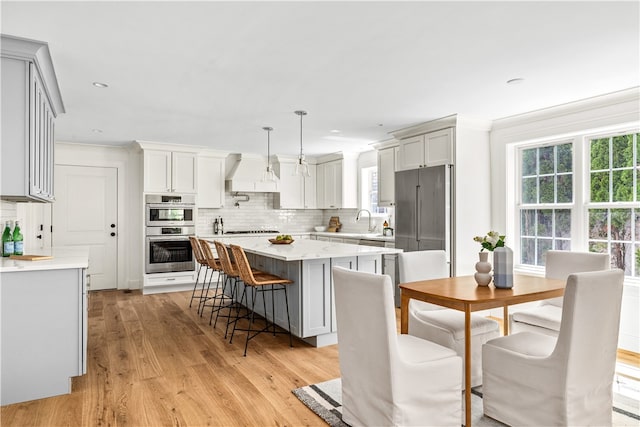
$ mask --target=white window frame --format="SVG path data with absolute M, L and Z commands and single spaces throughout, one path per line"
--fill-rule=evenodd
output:
M 512 167 L 508 171 L 508 176 L 512 177 L 512 185 L 507 186 L 512 197 L 506 198 L 510 213 L 507 218 L 507 236 L 514 235 L 513 247 L 516 272 L 544 275 L 544 267 L 525 264 L 520 264 L 521 254 L 521 231 L 520 212 L 527 207 L 522 205 L 522 150 L 529 148 L 554 145 L 570 142 L 573 144 L 573 203 L 534 205 L 530 209 L 571 209 L 571 251 L 588 251 L 588 216 L 589 208 L 595 208 L 603 206 L 619 208 L 638 207 L 638 202 L 590 203 L 590 172 L 589 168 L 590 158 L 589 141 L 593 139 L 640 132 L 640 128 L 635 125 L 626 124 L 597 131 L 585 131 L 572 134 L 546 138 L 541 138 L 510 144 L 507 153 L 508 158 L 512 160 Z M 640 277 L 625 276 L 625 282 L 640 285 Z
M 364 169 L 377 167 L 377 151 L 368 151 L 360 154 L 358 161 L 358 203 L 359 209 L 366 209 L 370 211 L 373 218 L 388 218 L 390 214 L 389 209 L 390 208 L 382 207 L 386 211 L 383 213 L 372 212 L 369 206 L 362 205 L 365 199 L 364 191 L 363 174 Z

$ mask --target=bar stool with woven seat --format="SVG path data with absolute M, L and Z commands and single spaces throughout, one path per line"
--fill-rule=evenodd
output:
M 238 328 L 239 313 L 234 323 L 234 327 L 231 335 L 230 342 L 231 343 L 236 330 L 246 331 L 247 335 L 245 343 L 244 356 L 246 356 L 249 340 L 253 338 L 262 332 L 268 331 L 271 325 L 273 328 L 272 333 L 288 333 L 291 348 L 293 347 L 291 329 L 288 301 L 287 287 L 293 283 L 291 280 L 268 273 L 262 272 L 256 276 L 252 271 L 243 248 L 236 245 L 230 245 L 241 278 L 245 285 L 245 287 L 240 303 L 243 298 L 246 302 L 246 294 L 247 288 L 251 290 L 252 298 L 251 308 L 245 317 L 249 318 L 249 326 L 245 329 Z M 288 331 L 277 331 L 275 323 L 275 291 L 284 291 L 288 325 Z M 255 304 L 258 292 L 263 294 L 263 299 L 265 327 L 261 329 L 253 329 L 255 317 Z M 264 292 L 271 292 L 272 312 L 272 319 L 270 323 L 267 313 Z M 280 286 L 278 289 L 273 286 Z
M 198 268 L 197 275 L 193 290 L 192 295 L 189 306 L 190 308 L 194 299 L 197 299 L 199 303 L 198 308 L 199 312 L 201 300 L 204 294 L 205 286 L 206 282 L 207 274 L 209 270 L 209 265 L 205 259 L 198 239 L 194 236 L 189 236 L 189 238 L 193 253 L 197 263 L 198 263 Z M 203 278 L 202 287 L 200 291 L 200 295 L 196 296 L 196 292 L 198 287 L 199 279 L 203 268 L 205 269 Z
M 210 298 L 209 294 L 213 273 L 216 272 L 221 273 L 222 268 L 218 258 L 213 255 L 209 242 L 203 239 L 199 239 L 199 242 L 204 259 L 212 273 L 209 277 L 209 280 L 206 287 L 206 291 L 200 300 L 199 311 L 201 317 L 206 307 L 212 307 L 212 313 L 220 304 L 216 304 L 224 295 L 218 291 L 220 280 L 220 274 L 218 276 L 214 293 Z M 207 304 L 207 301 L 211 301 L 211 304 Z M 204 283 L 203 285 L 203 292 L 204 290 Z
M 223 317 L 227 318 L 227 322 L 225 330 L 225 339 L 227 338 L 229 326 L 238 317 L 237 313 L 241 308 L 239 302 L 237 302 L 237 293 L 238 281 L 241 280 L 237 266 L 231 259 L 225 245 L 219 241 L 213 241 L 216 248 L 224 275 L 223 286 L 222 284 L 223 294 L 227 296 L 230 301 L 226 304 L 221 306 L 217 311 L 215 320 L 213 323 L 214 328 L 216 327 L 218 318 Z M 221 309 L 228 309 L 227 314 L 221 314 Z M 236 315 L 232 314 L 234 307 L 236 310 Z

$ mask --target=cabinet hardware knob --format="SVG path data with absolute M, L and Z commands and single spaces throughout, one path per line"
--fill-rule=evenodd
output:
M 115 232 L 111 232 L 110 234 L 112 237 L 116 235 L 116 233 Z
M 40 234 L 35 237 L 38 239 L 42 239 L 42 235 Z
M 110 226 L 111 228 L 115 228 L 116 226 L 116 225 L 112 223 Z

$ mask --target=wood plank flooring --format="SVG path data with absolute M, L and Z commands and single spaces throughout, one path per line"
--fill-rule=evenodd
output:
M 232 345 L 224 337 L 224 327 L 219 324 L 215 329 L 208 324 L 208 314 L 200 318 L 196 313 L 196 307 L 188 308 L 190 292 L 142 296 L 140 292 L 102 291 L 90 293 L 89 301 L 89 329 L 87 374 L 73 379 L 73 390 L 71 394 L 1 407 L 0 423 L 3 427 L 14 426 L 277 426 L 326 425 L 290 392 L 294 388 L 339 377 L 337 345 L 316 349 L 294 337 L 294 347 L 290 349 L 287 335 L 262 334 L 250 341 L 247 357 L 243 357 L 245 333 L 237 334 Z
M 288 336 L 262 334 L 250 341 L 247 357 L 243 357 L 244 333 L 237 335 L 231 345 L 224 337 L 224 328 L 219 324 L 216 329 L 208 325 L 208 316 L 198 317 L 196 307 L 188 308 L 190 292 L 142 296 L 140 292 L 112 291 L 90 292 L 89 305 L 89 332 L 87 374 L 73 379 L 73 390 L 71 394 L 1 407 L 0 423 L 3 427 L 26 426 L 325 426 L 324 422 L 303 405 L 290 391 L 295 388 L 339 377 L 338 346 L 314 348 L 294 338 L 294 349 L 288 346 Z M 632 353 L 625 359 L 637 363 L 639 355 Z M 43 353 L 42 360 L 46 364 L 47 355 Z

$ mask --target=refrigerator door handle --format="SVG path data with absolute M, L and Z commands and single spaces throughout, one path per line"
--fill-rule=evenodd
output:
M 419 198 L 419 193 L 420 185 L 417 185 L 415 191 L 415 198 L 416 224 L 415 228 L 416 232 L 416 241 L 419 241 L 420 231 L 420 208 L 421 202 Z

